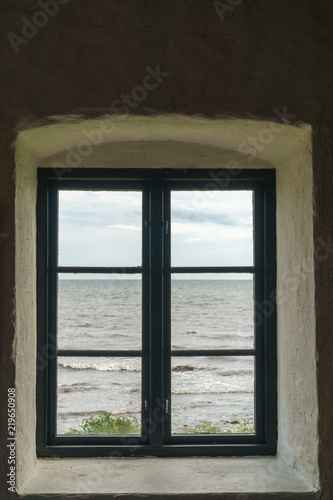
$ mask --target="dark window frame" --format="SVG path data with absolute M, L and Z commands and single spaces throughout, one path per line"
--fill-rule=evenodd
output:
M 226 170 L 188 169 L 109 169 L 105 168 L 64 170 L 60 178 L 56 169 L 39 168 L 38 173 L 37 225 L 37 348 L 37 452 L 39 456 L 79 457 L 110 456 L 223 456 L 270 455 L 276 454 L 277 430 L 277 382 L 275 293 L 276 275 L 275 169 Z M 142 436 L 103 437 L 89 436 L 55 436 L 56 400 L 56 371 L 57 355 L 126 356 L 142 357 L 142 415 L 143 429 L 152 429 L 149 433 L 143 432 Z M 57 273 L 73 272 L 80 273 L 142 273 L 142 320 L 143 338 L 141 351 L 57 351 L 56 335 Z M 115 190 L 143 190 L 143 266 L 123 268 L 89 267 L 58 267 L 57 260 L 57 193 L 58 189 Z M 171 435 L 170 415 L 171 397 L 171 356 L 198 355 L 231 356 L 255 356 L 255 434 L 189 435 Z M 217 350 L 170 351 L 170 292 L 171 274 L 186 272 L 252 273 L 254 277 L 254 316 L 261 319 L 255 323 L 255 349 L 235 350 L 231 349 Z M 212 190 L 212 183 L 222 190 L 252 189 L 254 193 L 254 266 L 170 268 L 170 233 L 165 222 L 170 222 L 170 190 Z M 160 335 L 152 335 L 151 331 L 160 331 Z

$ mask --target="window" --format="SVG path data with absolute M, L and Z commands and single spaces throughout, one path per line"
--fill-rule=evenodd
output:
M 38 222 L 38 287 L 37 448 L 40 456 L 187 456 L 276 454 L 276 322 L 274 303 L 276 258 L 275 249 L 275 174 L 273 170 L 250 170 L 104 169 L 77 169 L 58 177 L 53 169 L 39 169 L 37 214 Z

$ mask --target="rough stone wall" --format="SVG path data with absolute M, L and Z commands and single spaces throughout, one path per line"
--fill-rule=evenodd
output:
M 17 130 L 35 121 L 58 115 L 75 113 L 92 116 L 115 111 L 116 103 L 122 94 L 131 94 L 134 87 L 142 82 L 148 67 L 170 73 L 155 89 L 147 92 L 145 100 L 130 105 L 130 113 L 171 113 L 198 114 L 211 117 L 223 115 L 270 118 L 285 109 L 293 122 L 303 121 L 314 126 L 315 243 L 319 237 L 332 241 L 332 161 L 333 61 L 332 54 L 333 32 L 333 3 L 329 0 L 314 2 L 310 0 L 244 0 L 234 7 L 225 0 L 230 9 L 217 13 L 211 0 L 62 0 L 57 15 L 44 17 L 35 14 L 43 9 L 35 0 L 9 0 L 0 3 L 1 56 L 0 61 L 0 159 L 0 205 L 1 215 L 0 238 L 1 327 L 0 350 L 1 389 L 4 403 L 8 387 L 14 386 L 14 366 L 11 359 L 13 333 L 14 261 L 14 157 L 13 144 Z M 332 451 L 333 447 L 333 369 L 332 262 L 332 244 L 327 259 L 316 264 L 317 352 L 319 409 L 320 469 L 322 481 L 322 498 L 329 499 L 333 497 Z M 5 432 L 0 432 L 0 461 L 3 466 L 6 454 Z M 5 428 L 6 404 L 0 405 L 1 429 Z M 5 472 L 1 467 L 0 478 L 1 490 L 5 491 Z M 39 29 L 28 28 L 24 17 L 40 25 Z M 25 38 L 19 39 L 12 35 L 8 38 L 10 32 Z

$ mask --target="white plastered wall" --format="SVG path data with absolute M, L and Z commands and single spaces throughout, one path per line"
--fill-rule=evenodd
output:
M 278 327 L 278 399 L 279 425 L 278 458 L 301 472 L 311 485 L 318 486 L 317 394 L 316 389 L 314 284 L 314 253 L 313 230 L 311 126 L 305 125 L 296 126 L 251 120 L 191 118 L 180 116 L 156 117 L 109 117 L 81 122 L 61 121 L 57 124 L 29 129 L 19 133 L 16 146 L 16 334 L 13 350 L 16 366 L 17 416 L 18 488 L 25 492 L 24 485 L 36 468 L 35 437 L 36 410 L 35 405 L 36 355 L 36 217 L 37 167 L 56 167 L 60 177 L 63 168 L 90 167 L 195 168 L 277 168 L 277 241 Z M 258 149 L 250 148 L 246 143 L 250 137 L 257 139 Z

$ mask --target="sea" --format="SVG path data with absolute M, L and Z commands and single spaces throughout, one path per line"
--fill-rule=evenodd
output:
M 58 349 L 78 349 L 139 350 L 141 346 L 141 279 L 59 279 L 58 292 Z M 203 421 L 223 429 L 237 420 L 254 420 L 254 357 L 227 356 L 182 357 L 172 356 L 172 369 L 171 426 L 173 434 L 197 432 Z M 253 280 L 199 279 L 179 279 L 173 278 L 171 308 L 172 349 L 252 349 L 254 344 Z M 141 422 L 141 359 L 131 357 L 64 357 L 58 357 L 57 388 L 57 434 L 68 434 L 71 428 L 78 429 L 82 421 L 103 411 L 111 412 L 114 416 L 134 417 Z

